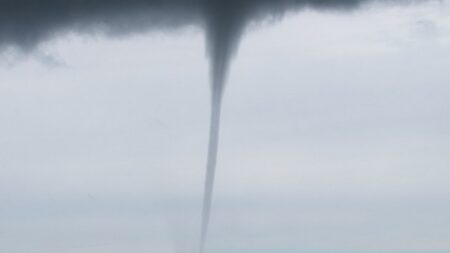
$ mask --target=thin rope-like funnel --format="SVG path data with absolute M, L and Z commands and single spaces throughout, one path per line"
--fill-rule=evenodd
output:
M 211 69 L 211 104 L 210 127 L 208 152 L 203 201 L 201 224 L 200 253 L 204 253 L 210 220 L 217 160 L 219 143 L 219 135 L 221 114 L 222 100 L 231 57 L 238 40 L 240 32 L 240 27 L 237 23 L 238 19 L 230 19 L 230 16 L 236 14 L 227 12 L 220 8 L 211 19 L 208 28 L 208 40 Z
M 201 233 L 200 252 L 203 253 L 205 248 L 206 238 L 208 231 L 212 202 L 213 190 L 217 160 L 219 137 L 220 122 L 221 106 L 222 94 L 218 92 L 213 92 L 212 99 L 210 125 L 209 145 L 208 149 L 207 168 L 205 179 L 205 183 L 202 214 Z
M 202 214 L 201 233 L 200 252 L 203 253 L 205 248 L 206 239 L 208 231 L 212 203 L 215 175 L 219 141 L 219 135 L 222 103 L 223 91 L 227 72 L 229 57 L 228 49 L 226 49 L 219 47 L 212 57 L 211 82 L 212 82 L 211 89 L 211 104 L 210 127 L 208 151 L 207 164 L 204 189 L 203 205 Z

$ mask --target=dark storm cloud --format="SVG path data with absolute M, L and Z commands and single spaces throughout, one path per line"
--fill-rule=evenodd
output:
M 274 15 L 282 15 L 285 11 L 308 6 L 315 8 L 350 8 L 359 5 L 362 0 L 235 0 L 113 0 L 68 0 L 64 1 L 58 0 L 44 0 L 40 1 L 28 0 L 0 0 L 0 45 L 13 45 L 23 48 L 31 48 L 41 41 L 64 31 L 89 32 L 103 32 L 107 34 L 124 34 L 152 29 L 166 29 L 195 24 L 206 27 L 210 34 L 209 38 L 214 41 L 236 36 L 246 23 L 256 17 L 261 18 L 267 14 Z
M 31 50 L 44 41 L 66 32 L 71 32 L 89 34 L 100 34 L 110 36 L 119 36 L 152 30 L 168 30 L 193 25 L 203 27 L 206 31 L 208 49 L 212 65 L 212 74 L 220 76 L 216 69 L 223 69 L 226 76 L 228 59 L 236 48 L 240 37 L 247 23 L 271 17 L 282 17 L 286 12 L 298 10 L 307 7 L 317 9 L 338 9 L 343 10 L 355 8 L 366 2 L 388 0 L 63 0 L 0 0 L 0 51 L 6 47 L 12 47 L 26 51 Z M 394 3 L 407 0 L 389 0 Z

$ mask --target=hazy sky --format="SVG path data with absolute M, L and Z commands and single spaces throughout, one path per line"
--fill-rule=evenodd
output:
M 450 84 L 450 1 L 443 1 L 404 6 L 373 6 L 348 13 L 305 11 L 265 24 L 254 24 L 249 27 L 233 62 L 225 95 L 214 203 L 208 247 L 210 253 L 377 252 L 450 252 Z M 0 251 L 10 253 L 190 253 L 197 247 L 208 134 L 210 92 L 205 40 L 202 29 L 193 26 L 165 33 L 158 31 L 117 38 L 107 38 L 67 33 L 44 43 L 28 54 L 10 50 L 3 51 L 0 58 Z

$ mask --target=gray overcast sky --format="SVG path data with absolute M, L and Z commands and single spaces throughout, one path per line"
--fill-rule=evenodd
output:
M 450 252 L 450 106 L 450 1 L 399 7 L 376 6 L 348 13 L 304 11 L 266 25 L 252 25 L 246 34 L 232 66 L 225 96 L 222 131 L 209 248 L 211 253 L 334 252 Z M 181 30 L 140 34 L 116 39 L 66 34 L 45 43 L 29 55 L 5 50 L 0 59 L 0 251 L 11 253 L 98 253 L 141 252 L 178 253 L 191 252 L 197 245 L 209 118 L 209 102 L 208 63 L 202 29 L 191 27 Z

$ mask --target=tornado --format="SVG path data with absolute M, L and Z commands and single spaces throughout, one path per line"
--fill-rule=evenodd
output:
M 210 6 L 207 13 L 210 13 L 207 24 L 207 38 L 208 52 L 210 59 L 211 103 L 209 141 L 208 148 L 205 180 L 204 184 L 203 203 L 201 219 L 201 226 L 199 252 L 201 253 L 205 252 L 206 241 L 209 227 L 213 197 L 214 185 L 216 170 L 219 145 L 220 127 L 222 105 L 223 95 L 231 61 L 233 54 L 237 47 L 243 24 L 240 13 L 234 10 L 239 9 L 233 6 L 236 2 L 232 1 L 227 4 L 219 4 L 217 2 Z
M 207 168 L 206 170 L 202 211 L 201 226 L 200 251 L 198 252 L 203 253 L 205 248 L 206 239 L 208 231 L 212 202 L 215 174 L 217 162 L 217 158 L 219 139 L 220 118 L 221 113 L 222 97 L 222 90 L 217 90 L 213 89 L 211 99 L 211 106 L 210 125 L 209 140 L 207 162 Z M 218 77 L 217 82 L 213 81 L 214 84 L 218 84 L 222 85 L 225 81 L 222 77 Z

